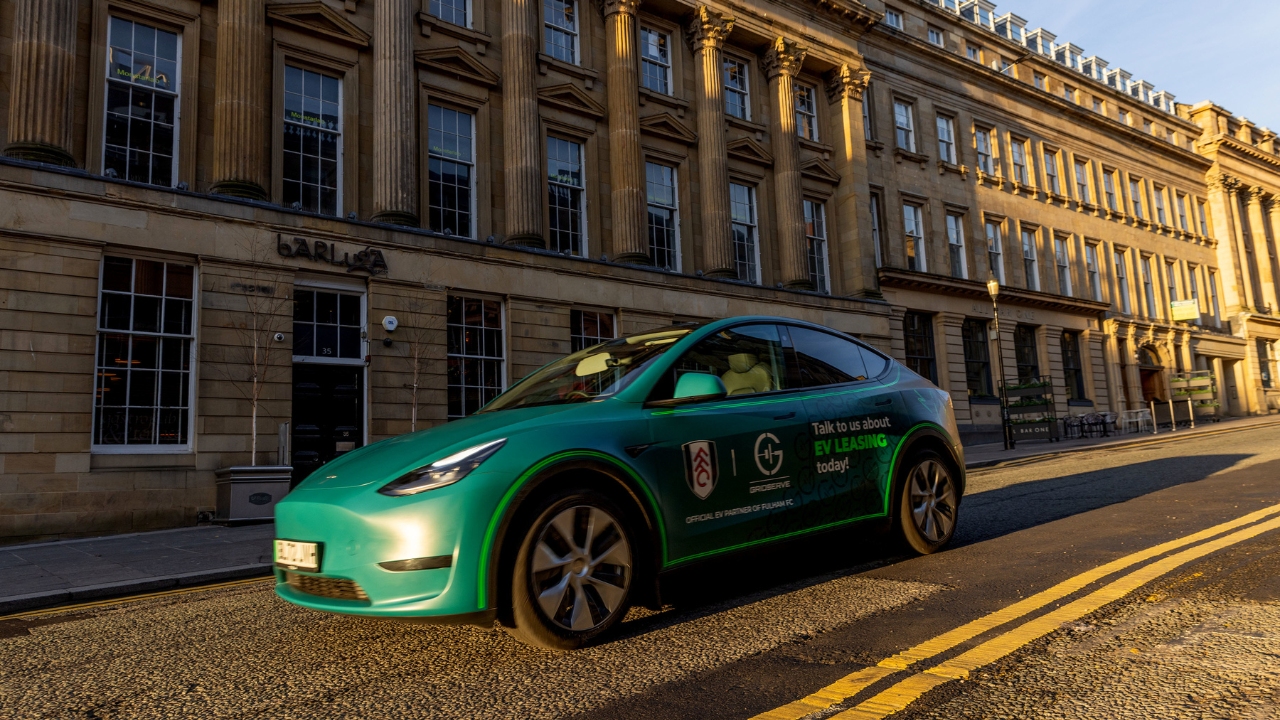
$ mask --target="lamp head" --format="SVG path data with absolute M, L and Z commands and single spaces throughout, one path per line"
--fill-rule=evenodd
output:
M 1000 288 L 998 280 L 993 277 L 987 282 L 987 288 L 990 296 L 994 299 L 998 296 Z

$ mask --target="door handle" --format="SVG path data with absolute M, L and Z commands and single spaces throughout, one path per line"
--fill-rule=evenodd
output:
M 796 416 L 796 412 L 792 412 L 782 415 L 774 417 L 774 420 L 785 420 L 793 418 Z
M 891 399 L 886 399 L 882 401 L 877 401 L 874 405 L 878 407 L 885 406 L 892 404 L 893 400 Z

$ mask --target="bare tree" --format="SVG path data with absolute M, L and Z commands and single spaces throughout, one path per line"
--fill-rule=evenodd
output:
M 418 296 L 410 296 L 404 300 L 405 321 L 402 326 L 405 332 L 402 340 L 406 347 L 406 354 L 409 361 L 411 382 L 404 387 L 411 392 L 411 432 L 416 432 L 418 419 L 418 400 L 432 339 L 432 329 L 428 326 L 432 315 L 431 301 Z

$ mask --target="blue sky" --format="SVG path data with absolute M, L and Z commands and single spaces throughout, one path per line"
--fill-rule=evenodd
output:
M 1111 69 L 1121 68 L 1175 95 L 1178 102 L 1193 104 L 1208 99 L 1257 124 L 1280 132 L 1280 3 L 1275 0 L 1060 0 L 997 0 L 997 15 L 1012 12 L 1028 20 L 1028 30 L 1042 27 L 1056 34 L 1059 42 L 1073 42 L 1084 49 L 1086 57 L 1095 54 L 1109 61 Z

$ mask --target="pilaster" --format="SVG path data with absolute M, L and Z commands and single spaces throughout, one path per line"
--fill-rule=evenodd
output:
M 833 107 L 833 169 L 841 176 L 834 197 L 837 255 L 840 260 L 840 287 L 844 295 L 864 296 L 879 294 L 875 260 L 875 249 L 869 239 L 862 237 L 861 228 L 870 228 L 869 182 L 862 105 L 871 74 L 858 60 L 858 64 L 845 64 L 828 75 L 826 85 L 828 101 Z M 964 396 L 967 404 L 967 391 Z
M 638 112 L 638 93 L 639 89 L 636 15 L 640 0 L 603 0 L 608 50 L 607 75 L 613 251 L 618 262 L 651 265 L 648 243 L 647 220 L 647 198 L 642 154 L 640 148 L 640 130 Z
M 1239 180 L 1220 173 L 1209 176 L 1207 184 L 1209 202 L 1214 223 L 1214 236 L 1219 239 L 1218 248 L 1218 264 L 1221 269 L 1222 309 L 1224 317 L 1232 315 L 1240 308 L 1250 306 L 1250 290 L 1247 278 L 1248 270 L 1236 217 L 1234 193 L 1239 186 Z
M 73 0 L 17 0 L 14 18 L 7 146 L 3 154 L 10 157 L 65 166 L 76 165 L 71 153 L 71 94 L 75 61 L 76 20 L 78 3 Z
M 502 15 L 503 123 L 503 164 L 506 244 L 544 248 L 543 223 L 544 180 L 542 172 L 539 110 L 537 98 L 536 63 L 539 36 L 538 3 L 531 0 L 503 0 Z
M 374 54 L 373 208 L 375 221 L 414 227 L 419 225 L 416 209 L 418 200 L 416 99 L 417 87 L 413 51 L 413 34 L 416 2 L 412 0 L 379 0 L 374 6 L 373 50 Z
M 696 102 L 699 137 L 700 213 L 702 226 L 704 274 L 709 277 L 733 278 L 737 276 L 733 250 L 728 188 L 729 184 L 722 74 L 722 48 L 735 23 L 734 18 L 719 13 L 704 5 L 696 9 L 686 34 L 693 51 L 696 77 Z
M 1249 225 L 1251 229 L 1250 237 L 1258 275 L 1258 284 L 1262 296 L 1258 298 L 1255 307 L 1260 310 L 1269 309 L 1269 314 L 1280 311 L 1280 305 L 1277 301 L 1276 285 L 1272 267 L 1271 253 L 1267 241 L 1268 231 L 1264 208 L 1265 191 L 1260 187 L 1255 186 L 1248 189 L 1247 194 Z
M 267 66 L 265 48 L 265 5 L 263 0 L 220 0 L 218 7 L 214 119 L 213 193 L 263 200 L 268 198 L 264 176 L 267 117 L 266 98 Z
M 777 240 L 782 281 L 786 288 L 812 290 L 814 286 L 809 274 L 806 228 L 804 216 L 799 157 L 799 144 L 796 127 L 794 79 L 801 69 L 807 51 L 793 41 L 779 37 L 774 40 L 763 58 L 762 66 L 768 79 L 770 97 L 773 103 L 771 115 L 771 131 L 775 161 L 775 194 L 777 225 Z

